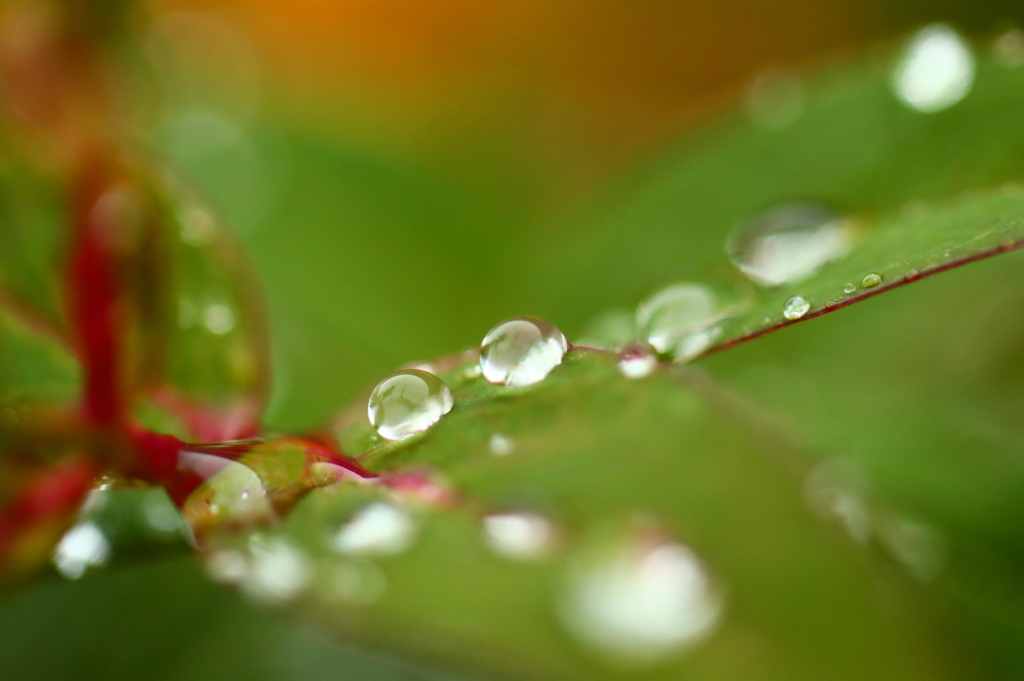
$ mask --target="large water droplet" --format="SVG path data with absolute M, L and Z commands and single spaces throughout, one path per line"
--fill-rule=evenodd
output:
M 975 65 L 972 53 L 956 31 L 944 24 L 932 24 L 920 29 L 907 44 L 900 62 L 893 75 L 893 88 L 898 98 L 910 108 L 926 113 L 933 113 L 949 108 L 963 99 L 969 91 L 974 79 Z
M 783 315 L 786 319 L 791 321 L 800 319 L 810 310 L 811 304 L 801 296 L 795 296 L 788 299 L 785 303 L 783 309 Z
M 1007 67 L 1014 68 L 1024 64 L 1024 32 L 1017 28 L 1013 28 L 1005 31 L 997 37 L 993 45 L 993 55 L 997 62 Z
M 861 286 L 864 288 L 872 288 L 881 284 L 882 278 L 879 274 L 875 273 L 869 273 L 862 279 Z
M 343 526 L 333 540 L 333 548 L 341 553 L 353 555 L 394 555 L 406 550 L 411 543 L 416 530 L 415 523 L 407 511 L 389 503 L 378 502 L 365 507 Z
M 851 230 L 849 222 L 821 204 L 798 203 L 778 206 L 762 213 L 737 227 L 730 235 L 726 244 L 726 251 L 729 258 L 744 274 L 761 285 L 771 286 L 802 281 L 828 262 L 844 256 L 851 246 Z
M 427 430 L 452 408 L 453 400 L 450 390 L 439 377 L 425 371 L 410 369 L 398 371 L 377 385 L 370 396 L 368 404 L 368 416 L 371 423 L 381 436 L 390 440 L 402 440 Z
M 695 357 L 708 348 L 717 335 L 717 330 L 711 327 L 728 314 L 722 308 L 711 288 L 701 284 L 684 283 L 672 285 L 657 292 L 638 306 L 636 322 L 652 348 L 660 354 L 670 356 L 675 360 L 684 361 Z
M 483 375 L 489 382 L 514 387 L 528 386 L 540 382 L 561 362 L 568 347 L 565 337 L 557 327 L 542 319 L 530 315 L 506 320 L 492 329 L 482 340 L 480 360 Z
M 543 555 L 549 547 L 553 534 L 553 529 L 550 522 L 542 516 L 532 513 L 519 512 L 489 515 L 483 519 L 486 540 L 490 548 L 501 555 L 518 560 L 528 560 L 537 558 Z
M 646 538 L 635 538 L 614 549 L 577 566 L 571 571 L 568 589 L 561 603 L 561 618 L 572 633 L 583 642 L 608 655 L 636 663 L 654 662 L 685 649 L 706 636 L 719 620 L 722 610 L 722 599 L 713 586 L 703 564 L 691 549 L 675 542 L 651 542 Z

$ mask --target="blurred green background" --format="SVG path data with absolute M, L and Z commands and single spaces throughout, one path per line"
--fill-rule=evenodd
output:
M 291 3 L 161 0 L 139 29 L 145 36 L 155 94 L 139 111 L 139 136 L 199 184 L 236 229 L 265 281 L 273 328 L 275 384 L 267 425 L 284 431 L 313 428 L 396 366 L 472 347 L 501 318 L 526 313 L 548 317 L 573 338 L 594 314 L 613 305 L 629 305 L 703 256 L 681 253 L 678 272 L 666 271 L 662 232 L 593 217 L 641 184 L 653 154 L 741 101 L 749 83 L 768 68 L 804 69 L 877 47 L 928 21 L 947 20 L 976 35 L 990 35 L 1024 18 L 1024 8 L 1009 2 L 812 2 L 528 1 L 303 0 Z M 1007 519 L 1021 518 L 1023 324 L 1016 313 L 1024 299 L 1020 255 L 1011 255 L 918 284 L 713 358 L 706 365 L 723 380 L 765 403 L 821 450 L 857 459 L 889 500 L 1005 550 L 998 558 L 979 548 L 965 572 L 992 586 L 974 605 L 997 625 L 1024 623 L 1008 555 L 1024 559 L 1024 546 Z M 106 574 L 79 584 L 48 583 L 19 594 L 0 607 L 0 665 L 16 678 L 433 679 L 434 673 L 330 642 L 305 625 L 252 607 L 203 579 L 185 559 Z M 593 253 L 598 249 L 619 240 L 631 243 L 620 262 Z M 963 478 L 963 453 L 979 453 L 974 478 Z M 1015 655 L 981 636 L 994 657 Z M 671 241 L 684 247 L 691 236 L 681 232 Z

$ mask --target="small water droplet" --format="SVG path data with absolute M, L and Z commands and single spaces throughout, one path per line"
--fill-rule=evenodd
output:
M 645 346 L 641 346 L 627 351 L 622 354 L 618 363 L 618 368 L 622 376 L 631 380 L 635 380 L 644 378 L 652 374 L 657 367 L 658 361 L 656 356 Z
M 92 522 L 82 522 L 69 529 L 63 536 L 55 548 L 52 558 L 53 565 L 62 576 L 70 580 L 78 580 L 90 568 L 102 567 L 110 560 L 111 546 L 107 537 L 98 525 Z
M 788 320 L 797 320 L 803 317 L 811 308 L 811 304 L 801 296 L 795 296 L 788 299 L 785 303 L 783 309 L 783 316 Z
M 669 286 L 657 292 L 640 304 L 637 310 L 637 324 L 649 344 L 657 353 L 671 357 L 678 361 L 685 361 L 693 358 L 708 348 L 717 336 L 719 331 L 711 326 L 728 314 L 722 309 L 711 288 L 701 284 L 683 283 Z
M 758 76 L 749 87 L 746 96 L 746 111 L 752 123 L 757 127 L 764 130 L 780 130 L 791 126 L 799 119 L 804 110 L 806 102 L 806 91 L 803 83 L 797 76 L 782 69 L 772 69 Z
M 723 608 L 722 599 L 712 583 L 702 562 L 690 548 L 674 542 L 652 542 L 634 539 L 573 566 L 567 590 L 560 604 L 561 619 L 573 635 L 599 652 L 636 664 L 652 663 L 684 651 L 706 637 L 719 621 Z
M 568 348 L 566 340 L 561 331 L 551 323 L 536 317 L 524 316 L 506 320 L 492 329 L 484 338 L 481 345 L 480 363 L 483 375 L 489 382 L 514 387 L 523 387 L 539 383 L 561 362 Z
M 918 280 L 921 276 L 919 271 L 916 269 L 908 269 L 905 273 L 904 277 L 906 281 L 911 282 Z
M 879 536 L 893 555 L 907 570 L 911 575 L 923 582 L 931 582 L 940 574 L 944 566 L 947 552 L 945 539 L 941 533 L 930 525 L 903 517 L 894 517 L 880 524 Z
M 837 459 L 828 459 L 815 466 L 806 477 L 804 483 L 804 497 L 811 511 L 823 519 L 829 521 L 838 520 L 853 539 L 862 544 L 866 543 L 870 537 L 873 525 L 872 517 L 865 501 L 865 485 L 859 469 L 850 462 Z
M 203 564 L 204 570 L 211 579 L 217 582 L 227 584 L 235 584 L 244 579 L 248 571 L 248 562 L 243 554 L 239 551 L 231 549 L 220 549 L 209 552 L 205 557 Z
M 879 274 L 875 273 L 869 273 L 862 279 L 861 286 L 864 288 L 872 288 L 877 286 L 882 283 L 882 278 Z
M 499 457 L 508 455 L 514 450 L 514 441 L 507 436 L 497 433 L 493 433 L 489 440 L 489 447 L 492 454 Z
M 463 369 L 463 377 L 470 379 L 478 377 L 482 374 L 482 369 L 477 361 L 472 364 L 467 366 Z
M 266 541 L 255 536 L 250 542 L 251 560 L 241 582 L 241 589 L 246 595 L 255 600 L 267 603 L 279 603 L 291 600 L 299 596 L 309 583 L 312 576 L 312 571 L 307 555 L 282 537 Z
M 846 283 L 844 286 L 844 292 L 848 294 L 853 293 L 856 291 L 856 286 L 852 283 Z
M 370 396 L 368 404 L 368 418 L 378 433 L 387 440 L 403 440 L 425 431 L 451 410 L 453 403 L 451 392 L 441 379 L 428 372 L 412 369 L 398 371 L 377 385 Z
M 851 246 L 851 226 L 849 221 L 840 217 L 823 205 L 810 203 L 797 203 L 777 206 L 762 213 L 734 229 L 726 242 L 726 251 L 729 258 L 747 277 L 764 286 L 775 286 L 785 283 L 794 283 L 804 280 L 826 263 L 844 256 Z
M 921 29 L 911 38 L 893 75 L 893 88 L 898 98 L 910 108 L 925 113 L 934 113 L 953 106 L 965 97 L 973 84 L 975 65 L 972 53 L 957 32 L 945 24 L 931 24 Z
M 830 300 L 826 302 L 826 308 L 830 310 L 834 310 L 835 309 L 839 306 L 839 302 L 835 300 Z
M 1024 32 L 1017 28 L 1013 28 L 1005 31 L 997 37 L 993 45 L 993 55 L 997 62 L 1007 67 L 1012 68 L 1018 67 L 1024 64 Z
M 534 513 L 519 512 L 488 515 L 483 520 L 485 537 L 490 548 L 501 555 L 518 560 L 531 560 L 543 556 L 549 548 L 553 535 L 553 529 L 550 522 L 544 517 Z
M 203 324 L 209 332 L 218 335 L 225 335 L 231 332 L 235 328 L 236 322 L 236 317 L 232 308 L 227 305 L 220 303 L 216 303 L 207 307 L 203 315 Z
M 340 553 L 352 555 L 395 555 L 404 551 L 411 545 L 416 529 L 414 521 L 408 512 L 392 504 L 384 502 L 376 502 L 360 510 L 349 522 L 345 524 L 334 538 L 332 544 L 333 548 Z

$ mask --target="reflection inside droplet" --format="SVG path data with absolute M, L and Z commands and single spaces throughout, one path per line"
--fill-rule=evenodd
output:
M 536 317 L 525 316 L 507 320 L 495 327 L 486 335 L 481 344 L 480 361 L 483 375 L 489 382 L 514 387 L 523 387 L 539 383 L 561 362 L 568 348 L 565 337 L 559 329 L 547 321 Z
M 369 399 L 367 411 L 370 422 L 381 436 L 390 440 L 406 439 L 427 430 L 451 410 L 453 403 L 452 394 L 443 381 L 435 375 L 421 370 L 409 369 L 396 372 L 376 386 Z
M 748 277 L 761 285 L 772 286 L 803 281 L 826 263 L 845 256 L 851 245 L 851 224 L 823 205 L 811 203 L 797 203 L 781 205 L 763 212 L 734 229 L 726 242 L 726 252 L 731 261 Z
M 345 524 L 334 538 L 332 544 L 334 549 L 344 554 L 361 555 L 394 555 L 404 551 L 411 545 L 416 529 L 413 520 L 407 511 L 391 504 L 383 502 L 376 502 L 359 511 L 349 522 Z
M 963 99 L 969 91 L 973 83 L 975 67 L 973 55 L 958 33 L 948 26 L 941 24 L 932 24 L 921 29 L 911 38 L 893 75 L 893 89 L 900 100 L 910 108 L 926 113 L 933 113 L 949 108 Z
M 653 662 L 684 650 L 702 639 L 714 628 L 722 613 L 722 600 L 697 556 L 689 548 L 677 543 L 667 542 L 650 545 L 642 541 L 630 541 L 616 551 L 575 566 L 562 602 L 560 614 L 569 631 L 583 642 L 606 654 L 633 663 Z
M 90 568 L 102 567 L 109 561 L 111 550 L 110 542 L 99 526 L 91 522 L 84 522 L 76 525 L 66 532 L 56 547 L 52 557 L 52 563 L 61 575 L 70 580 L 77 580 Z
M 639 305 L 637 311 L 637 324 L 652 348 L 659 354 L 668 356 L 677 361 L 689 361 L 711 346 L 719 331 L 712 326 L 728 314 L 722 307 L 711 288 L 701 284 L 683 283 L 669 286 L 657 292 Z
M 532 513 L 504 513 L 486 516 L 483 521 L 485 536 L 488 546 L 497 553 L 510 558 L 522 560 L 534 559 L 543 555 L 549 547 L 553 533 L 551 523 L 542 516 Z
M 793 296 L 786 301 L 783 308 L 783 315 L 787 320 L 794 321 L 802 318 L 811 309 L 811 304 L 801 296 Z

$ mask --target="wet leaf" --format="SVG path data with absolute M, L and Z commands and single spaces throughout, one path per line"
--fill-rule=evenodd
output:
M 345 451 L 369 450 L 360 461 L 383 476 L 378 483 L 343 482 L 310 493 L 281 525 L 210 535 L 204 549 L 209 570 L 261 602 L 298 604 L 342 636 L 500 676 L 585 675 L 589 678 L 674 678 L 685 672 L 722 678 L 814 678 L 824 670 L 839 677 L 924 678 L 948 673 L 932 645 L 937 637 L 906 578 L 886 572 L 887 559 L 859 547 L 835 525 L 822 522 L 805 506 L 801 491 L 804 454 L 693 373 L 660 372 L 641 382 L 622 378 L 613 355 L 574 349 L 546 380 L 530 388 L 496 387 L 465 370 L 476 358 L 464 355 L 436 368 L 452 389 L 456 406 L 425 434 L 380 445 L 359 401 L 336 425 Z M 671 589 L 653 600 L 602 605 L 606 590 L 575 592 L 595 561 L 627 551 L 621 589 L 646 588 L 629 566 L 660 549 L 671 558 L 662 574 Z M 526 512 L 551 530 L 531 558 L 525 558 L 514 538 L 490 535 L 485 518 Z M 923 618 L 914 625 L 881 610 L 873 594 L 879 587 Z M 687 565 L 701 576 L 673 581 L 674 565 Z M 948 664 L 964 664 L 960 651 L 949 650 Z

